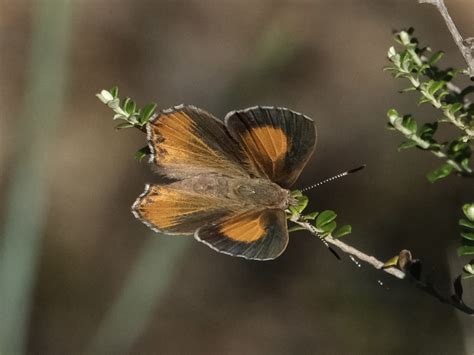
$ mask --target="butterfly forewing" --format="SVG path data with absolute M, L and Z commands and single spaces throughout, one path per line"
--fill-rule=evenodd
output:
M 248 109 L 230 112 L 225 119 L 225 123 L 230 134 L 239 144 L 253 164 L 261 177 L 265 177 L 285 188 L 289 187 L 296 181 L 314 150 L 316 142 L 316 131 L 314 123 L 309 117 L 284 108 L 270 107 L 254 107 Z
M 218 119 L 205 111 L 192 106 L 185 106 L 181 105 L 164 111 L 147 124 L 149 146 L 152 153 L 151 160 L 158 168 L 160 173 L 172 178 L 182 179 L 205 173 L 215 173 L 236 176 L 248 176 L 246 167 L 249 163 L 239 146 L 229 135 L 223 123 Z

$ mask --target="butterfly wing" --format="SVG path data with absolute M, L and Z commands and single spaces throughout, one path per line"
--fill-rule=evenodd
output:
M 314 150 L 316 142 L 316 129 L 314 123 L 309 117 L 284 108 L 270 107 L 256 107 L 235 111 L 228 113 L 225 119 L 225 124 L 230 134 L 239 144 L 253 164 L 253 168 L 259 176 L 267 178 L 283 187 L 288 188 L 295 182 Z
M 288 234 L 286 217 L 284 211 L 279 209 L 266 209 L 262 210 L 252 210 L 241 212 L 237 212 L 223 217 L 215 223 L 210 223 L 196 230 L 194 235 L 196 239 L 204 243 L 216 251 L 226 254 L 256 260 L 269 260 L 274 259 L 283 253 L 288 243 Z
M 196 239 L 204 243 L 213 249 L 226 254 L 257 260 L 267 260 L 277 258 L 285 249 L 288 242 L 288 233 L 285 212 L 280 209 L 259 209 L 255 207 L 248 209 L 241 201 L 229 198 L 193 192 L 183 187 L 188 180 L 184 180 L 167 185 L 147 185 L 145 190 L 135 202 L 132 207 L 132 211 L 135 216 L 152 230 L 172 235 L 194 235 Z
M 161 112 L 147 124 L 147 135 L 150 149 L 152 153 L 150 160 L 158 167 L 160 172 L 171 178 L 181 179 L 205 173 L 217 173 L 230 176 L 247 176 L 250 164 L 244 153 L 237 143 L 229 135 L 223 123 L 217 118 L 205 111 L 192 106 L 181 105 Z
M 146 185 L 145 191 L 141 194 L 132 206 L 132 214 L 150 228 L 155 231 L 173 235 L 191 235 L 202 225 L 219 219 L 238 210 L 240 205 L 232 200 L 193 192 L 183 188 L 180 182 L 167 185 Z

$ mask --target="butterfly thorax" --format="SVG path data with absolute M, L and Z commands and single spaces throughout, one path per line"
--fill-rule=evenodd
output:
M 275 208 L 284 209 L 288 206 L 289 196 L 289 191 L 282 188 L 269 180 L 254 178 L 237 178 L 224 176 L 216 174 L 204 174 L 173 183 L 177 187 L 183 188 L 192 192 L 224 199 L 231 201 L 240 206 Z

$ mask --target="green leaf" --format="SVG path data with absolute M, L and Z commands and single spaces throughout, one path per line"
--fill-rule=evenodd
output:
M 404 116 L 402 121 L 402 125 L 407 129 L 413 133 L 416 133 L 417 129 L 417 124 L 414 118 L 410 116 Z
M 289 234 L 290 233 L 295 231 L 304 230 L 305 230 L 305 228 L 301 226 L 297 225 L 295 226 L 293 226 L 288 229 Z
M 461 141 L 455 140 L 449 145 L 448 149 L 451 154 L 455 154 L 460 152 L 463 154 L 467 153 L 468 151 L 470 154 L 470 149 L 469 144 L 466 143 Z
M 429 83 L 428 92 L 432 95 L 433 95 L 437 92 L 442 88 L 445 86 L 446 82 L 442 81 L 432 81 Z
M 293 190 L 292 192 L 291 190 L 290 196 L 293 197 L 297 198 L 303 196 L 301 191 L 299 190 Z
M 402 143 L 398 146 L 398 151 L 399 151 L 415 147 L 417 146 L 417 143 L 413 141 L 406 141 Z
M 151 154 L 150 150 L 148 146 L 147 146 L 138 150 L 134 155 L 135 159 L 137 159 L 140 163 L 147 155 Z
M 157 106 L 157 104 L 153 103 L 151 103 L 142 108 L 140 112 L 140 116 L 139 121 L 143 124 L 147 122 L 153 114 Z
M 474 254 L 474 246 L 468 246 L 467 245 L 459 247 L 457 251 L 459 256 L 472 255 Z
M 460 164 L 464 170 L 465 169 L 466 171 L 470 171 L 471 170 L 469 166 L 469 157 L 465 157 L 467 158 L 462 159 L 460 163 Z
M 319 214 L 319 212 L 312 212 L 303 216 L 302 217 L 303 220 L 314 220 Z
M 428 60 L 428 64 L 431 65 L 433 65 L 437 63 L 444 55 L 444 52 L 440 51 L 436 51 Z
M 317 228 L 321 228 L 325 225 L 329 223 L 330 223 L 336 219 L 337 215 L 334 211 L 330 210 L 325 210 L 318 215 L 316 219 L 316 223 L 315 224 Z
M 297 204 L 292 206 L 297 213 L 297 214 L 301 214 L 303 211 L 307 206 L 309 201 L 308 197 L 301 195 L 303 196 L 298 197 L 297 200 Z
M 470 233 L 472 232 L 461 232 L 461 236 L 465 239 L 469 240 L 474 241 L 474 232 Z
M 399 256 L 400 255 L 397 255 L 391 258 L 383 264 L 383 268 L 396 267 L 398 266 Z
M 402 93 L 413 91 L 416 91 L 417 90 L 416 87 L 411 86 L 406 88 L 405 88 L 400 91 Z
M 459 225 L 470 229 L 474 229 L 474 222 L 469 221 L 465 219 L 460 219 L 459 221 Z
M 423 124 L 419 131 L 418 135 L 424 140 L 432 140 L 433 136 L 437 130 L 438 126 L 438 123 L 436 122 L 432 123 L 427 123 Z
M 352 232 L 352 228 L 351 225 L 344 225 L 341 227 L 332 234 L 333 237 L 335 238 L 339 238 L 346 235 L 350 234 Z
M 465 215 L 469 220 L 474 222 L 474 204 L 464 204 L 462 208 Z
M 431 100 L 427 98 L 422 96 L 418 101 L 419 106 L 420 105 L 422 104 L 431 102 Z
M 459 111 L 464 107 L 462 103 L 453 103 L 455 104 L 451 104 L 447 105 L 447 108 L 449 112 L 454 114 L 455 113 Z
M 130 97 L 126 97 L 123 101 L 122 106 L 125 111 L 127 111 L 126 108 L 129 103 L 131 100 L 131 98 Z
M 129 114 L 131 115 L 135 113 L 136 109 L 136 103 L 132 100 L 129 98 L 127 98 L 123 105 L 124 110 Z
M 290 211 L 292 216 L 289 217 L 291 218 L 293 216 L 298 216 L 299 214 L 298 210 L 293 206 L 289 205 L 291 206 L 288 206 L 288 210 Z
M 326 234 L 330 234 L 336 229 L 337 225 L 336 221 L 332 221 L 320 227 L 320 229 L 322 229 L 325 235 Z
M 122 130 L 120 129 L 130 128 L 134 127 L 134 125 L 128 122 L 125 122 L 121 123 L 114 128 L 117 130 Z
M 401 118 L 398 112 L 394 109 L 389 109 L 387 113 L 387 115 L 391 124 L 394 125 L 398 122 Z
M 117 98 L 118 97 L 118 93 L 119 91 L 117 86 L 112 87 L 109 91 L 110 93 L 113 97 L 113 98 Z
M 445 163 L 447 164 L 444 164 L 439 168 L 427 174 L 427 177 L 430 182 L 433 183 L 438 180 L 446 177 L 449 176 L 453 169 L 452 165 Z

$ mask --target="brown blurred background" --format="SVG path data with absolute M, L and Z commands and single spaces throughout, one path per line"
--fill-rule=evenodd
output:
M 474 200 L 472 185 L 454 176 L 432 185 L 424 176 L 441 162 L 421 151 L 396 152 L 402 137 L 385 129 L 387 109 L 393 107 L 427 121 L 434 111 L 416 106 L 413 94 L 398 95 L 403 84 L 382 71 L 394 29 L 413 26 L 422 43 L 447 52 L 442 64 L 462 67 L 464 63 L 439 13 L 433 7 L 410 0 L 231 1 L 33 0 L 2 0 L 0 16 L 0 118 L 0 304 L 0 354 L 21 353 L 292 354 L 454 354 L 474 353 L 472 319 L 403 283 L 363 266 L 359 270 L 346 256 L 340 263 L 317 240 L 306 233 L 292 234 L 287 252 L 273 262 L 251 262 L 219 254 L 194 240 L 158 236 L 132 217 L 129 207 L 147 182 L 158 181 L 146 164 L 135 161 L 132 154 L 146 142 L 143 134 L 134 130 L 114 131 L 111 112 L 93 95 L 100 90 L 118 84 L 121 97 L 132 96 L 141 106 L 153 100 L 162 108 L 182 103 L 194 104 L 222 117 L 230 110 L 256 105 L 285 106 L 313 117 L 319 129 L 317 150 L 295 187 L 302 187 L 365 162 L 369 167 L 354 176 L 309 192 L 312 210 L 335 209 L 341 224 L 351 223 L 354 231 L 345 241 L 384 260 L 406 247 L 423 260 L 425 270 L 447 296 L 463 261 L 455 256 L 459 233 L 457 225 L 461 204 Z M 474 36 L 474 2 L 470 0 L 445 0 L 462 34 Z M 466 299 L 473 301 L 473 281 L 465 287 Z

